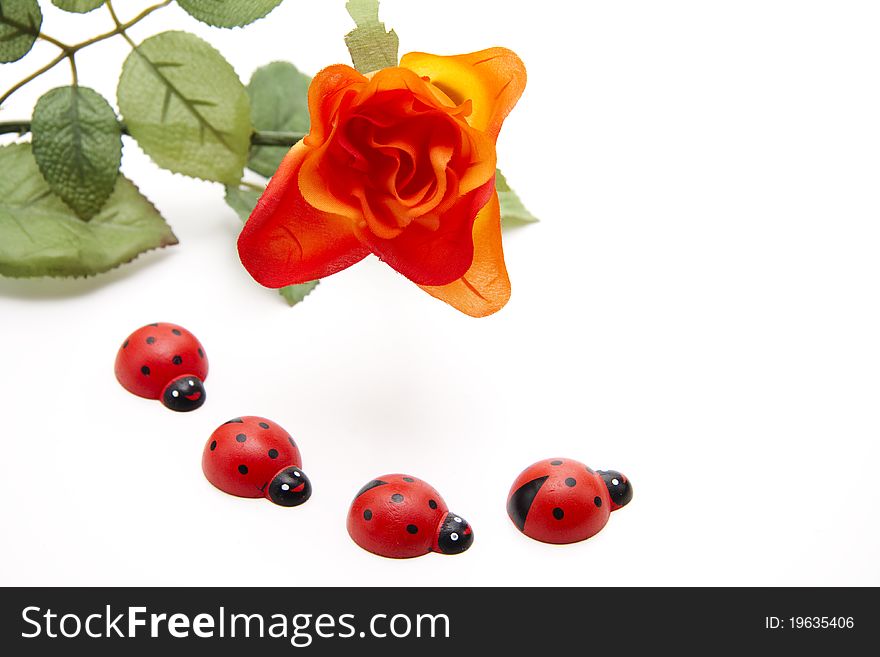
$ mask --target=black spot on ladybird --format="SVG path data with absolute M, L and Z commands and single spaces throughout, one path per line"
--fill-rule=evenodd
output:
M 237 442 L 242 443 L 243 443 L 247 440 L 247 436 L 244 434 L 240 434 L 236 435 L 236 437 Z
M 216 449 L 217 445 L 217 441 L 215 440 L 213 440 L 210 445 L 210 450 L 213 451 Z
M 146 343 L 151 345 L 155 343 L 156 339 L 154 339 L 156 338 L 151 336 L 146 339 Z
M 564 516 L 564 512 L 561 508 L 557 507 L 553 509 L 552 513 L 555 519 L 560 520 L 562 520 Z
M 276 449 L 270 449 L 268 452 L 268 456 L 272 459 L 276 459 L 278 457 L 279 453 Z
M 602 501 L 600 497 L 598 496 L 597 495 L 594 499 L 594 503 L 597 508 L 602 506 Z
M 396 503 L 400 503 L 404 501 L 404 497 L 402 494 L 396 493 L 391 496 L 391 500 Z
M 238 470 L 242 475 L 246 475 L 248 473 L 248 469 L 246 465 L 238 465 Z
M 172 361 L 174 365 L 178 365 L 182 364 L 182 357 L 178 355 L 176 355 L 172 360 Z
M 414 482 L 414 479 L 409 477 L 403 477 L 403 481 L 410 483 Z
M 269 424 L 268 424 L 264 422 L 260 422 L 259 425 L 260 427 L 264 429 L 268 429 L 270 428 Z
M 296 447 L 296 444 L 292 437 L 288 436 L 288 440 L 293 447 Z
M 129 345 L 129 341 L 128 339 L 123 343 L 122 348 L 125 349 Z
M 569 487 L 573 487 L 576 485 L 576 481 L 574 478 L 570 477 L 565 479 L 565 485 Z
M 200 358 L 204 358 L 204 353 L 202 349 L 201 348 L 197 348 L 199 349 L 197 350 L 200 357 Z
M 148 366 L 144 365 L 141 369 L 141 373 L 146 376 L 150 376 L 150 369 Z
M 418 528 L 416 525 L 410 524 L 408 524 L 406 530 L 407 528 L 407 532 L 414 535 L 414 534 L 418 533 Z
M 373 515 L 371 509 L 367 509 L 363 512 L 363 516 L 366 521 L 370 521 L 372 519 Z
M 180 330 L 176 329 L 172 329 L 172 333 L 177 336 L 181 336 L 182 334 Z
M 428 504 L 431 509 L 437 509 L 438 505 L 436 501 L 432 499 L 430 500 L 429 500 Z
M 225 426 L 225 424 L 238 423 L 243 423 L 243 419 L 241 418 L 234 418 L 224 423 Z
M 153 324 L 149 324 L 149 326 L 154 327 L 159 327 L 159 323 L 151 323 Z
M 552 460 L 550 464 L 554 466 L 557 466 L 562 464 L 564 462 L 560 460 Z

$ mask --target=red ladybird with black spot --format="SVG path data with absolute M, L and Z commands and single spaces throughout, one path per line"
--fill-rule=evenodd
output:
M 203 452 L 202 465 L 204 474 L 215 487 L 231 495 L 248 498 L 266 498 L 278 505 L 288 507 L 298 506 L 308 500 L 312 492 L 311 482 L 302 471 L 302 460 L 299 449 L 291 436 L 283 427 L 265 418 L 254 416 L 244 416 L 230 420 L 219 427 L 210 435 Z
M 432 552 L 447 554 L 460 554 L 469 548 L 473 542 L 474 535 L 470 526 L 462 517 L 450 512 L 444 500 L 436 490 L 424 481 L 408 475 L 390 474 L 372 480 L 360 489 L 353 501 L 348 515 L 347 526 L 350 536 L 362 548 L 379 556 L 398 559 L 416 557 Z
M 208 373 L 208 360 L 204 348 L 195 336 L 183 327 L 169 323 L 153 323 L 138 329 L 124 341 L 117 354 L 115 365 L 115 373 L 118 380 L 125 389 L 134 394 L 149 399 L 158 399 L 169 409 L 180 412 L 192 411 L 202 406 L 206 397 L 204 382 Z
M 508 515 L 518 529 L 531 538 L 547 543 L 564 544 L 582 541 L 598 533 L 607 523 L 610 513 L 628 504 L 632 498 L 633 491 L 629 480 L 618 471 L 594 471 L 583 463 L 568 458 L 554 458 L 537 462 L 526 469 L 517 477 L 509 493 L 507 505 Z

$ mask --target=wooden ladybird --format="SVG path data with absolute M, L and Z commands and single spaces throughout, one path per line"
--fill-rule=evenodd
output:
M 471 546 L 474 536 L 471 527 L 462 517 L 450 512 L 440 494 L 426 482 L 407 475 L 389 474 L 370 481 L 358 492 L 350 508 L 347 523 L 348 533 L 361 548 L 378 555 L 391 558 L 411 558 L 434 552 L 445 554 L 460 554 Z
M 297 506 L 307 501 L 311 495 L 312 489 L 310 481 L 302 471 L 302 460 L 298 447 L 289 433 L 276 423 L 262 417 L 245 416 L 230 420 L 215 430 L 208 440 L 203 452 L 202 466 L 205 476 L 217 488 L 232 495 L 248 498 L 266 498 L 278 505 L 288 507 Z
M 594 471 L 583 463 L 571 459 L 555 458 L 538 462 L 530 466 L 518 476 L 509 492 L 507 506 L 508 515 L 518 529 L 529 537 L 547 543 L 564 544 L 582 541 L 598 533 L 607 523 L 610 513 L 626 505 L 632 498 L 633 491 L 628 479 L 617 471 Z
M 149 399 L 159 399 L 169 409 L 181 412 L 192 411 L 202 406 L 206 397 L 204 382 L 208 373 L 208 360 L 203 347 L 193 334 L 180 326 L 168 323 L 155 323 L 142 327 L 133 333 L 124 341 L 117 354 L 115 365 L 115 375 L 125 389 L 134 394 Z

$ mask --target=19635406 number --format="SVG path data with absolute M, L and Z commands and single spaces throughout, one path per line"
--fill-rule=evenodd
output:
M 827 629 L 831 628 L 838 629 L 852 629 L 854 626 L 854 617 L 820 617 L 790 617 L 789 621 L 791 629 Z

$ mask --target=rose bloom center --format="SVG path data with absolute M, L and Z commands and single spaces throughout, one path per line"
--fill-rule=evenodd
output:
M 348 176 L 325 179 L 328 191 L 342 203 L 358 210 L 363 219 L 362 227 L 368 227 L 378 238 L 393 239 L 414 221 L 431 230 L 438 229 L 442 217 L 469 189 L 462 189 L 462 182 L 480 156 L 474 133 L 466 121 L 471 109 L 470 102 L 445 104 L 439 99 L 426 99 L 406 88 L 378 92 L 361 103 L 340 109 L 324 157 L 328 159 L 326 170 L 348 172 Z

